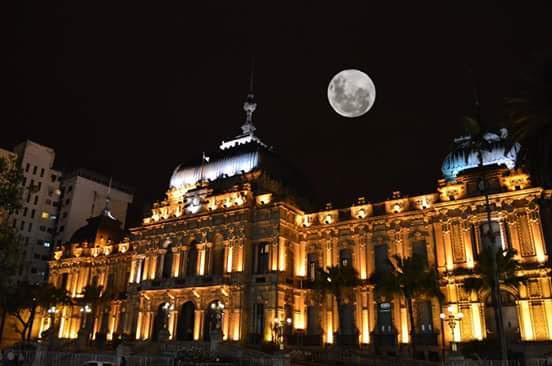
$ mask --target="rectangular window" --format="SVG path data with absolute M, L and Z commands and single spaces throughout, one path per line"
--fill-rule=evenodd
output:
M 269 265 L 268 261 L 269 251 L 269 244 L 267 243 L 259 243 L 257 247 L 257 265 L 256 272 L 257 274 L 261 274 L 268 273 L 269 271 Z
M 432 310 L 431 301 L 421 301 L 418 302 L 416 311 L 417 315 L 417 332 L 422 334 L 433 333 Z
M 64 231 L 64 226 L 61 226 L 58 231 L 59 233 L 60 231 L 60 233 Z
M 29 203 L 30 203 L 31 193 L 28 193 L 27 195 L 26 202 Z
M 27 172 L 29 172 L 30 166 L 29 162 L 28 164 L 27 162 L 25 170 Z
M 46 231 L 46 227 L 42 225 L 42 226 L 39 227 L 39 230 L 43 232 Z
M 28 232 L 31 232 L 32 230 L 32 223 L 29 223 L 28 226 Z
M 27 245 L 29 242 L 30 237 L 29 239 L 29 237 L 25 237 L 25 244 Z
M 44 176 L 44 172 L 45 172 L 44 168 L 41 168 L 40 177 L 43 177 Z
M 21 221 L 20 226 L 20 230 L 24 230 L 25 222 L 23 221 Z
M 45 202 L 48 206 L 49 205 L 53 202 L 49 199 L 46 199 Z
M 34 166 L 33 169 L 33 173 L 31 174 L 35 175 L 37 172 L 37 166 Z
M 34 219 L 35 215 L 35 209 L 32 209 L 31 212 L 31 218 Z
M 316 253 L 309 253 L 308 256 L 308 279 L 311 281 L 315 281 L 318 265 L 318 259 Z
M 23 214 L 24 217 L 26 217 L 28 210 L 28 208 L 26 207 L 24 207 Z
M 38 184 L 38 191 L 40 191 L 42 186 L 42 182 L 39 181 Z
M 23 177 L 22 185 L 25 187 L 27 182 L 27 178 L 25 177 Z
M 68 205 L 70 203 L 70 199 L 69 198 L 65 200 L 65 205 Z
M 264 330 L 264 304 L 260 303 L 256 303 L 258 304 L 254 304 L 254 310 L 253 308 L 254 316 L 254 333 L 260 335 L 262 335 Z
M 62 215 L 62 218 L 66 218 L 68 213 L 66 212 L 65 211 Z
M 376 245 L 375 248 L 375 271 L 378 273 L 382 273 L 390 270 L 390 265 L 387 254 L 388 254 L 387 246 L 386 244 L 382 244 L 380 245 Z
M 33 189 L 34 185 L 34 179 L 31 179 L 30 182 L 29 188 L 32 189 Z
M 413 244 L 412 252 L 423 260 L 426 265 L 428 264 L 427 251 L 426 241 L 424 240 L 418 240 L 420 241 L 415 241 Z
M 34 205 L 37 205 L 38 201 L 38 196 L 37 194 L 34 198 Z
M 41 214 L 41 218 L 47 220 L 50 216 L 48 212 L 43 211 Z
M 377 306 L 377 325 L 379 333 L 384 334 L 393 334 L 392 311 L 392 307 L 391 303 L 378 303 Z

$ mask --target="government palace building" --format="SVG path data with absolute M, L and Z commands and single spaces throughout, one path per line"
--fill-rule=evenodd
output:
M 490 148 L 474 151 L 469 136 L 456 139 L 452 150 L 445 158 L 436 192 L 406 197 L 397 192 L 385 202 L 370 202 L 361 197 L 351 207 L 334 208 L 329 204 L 322 210 L 309 209 L 309 190 L 297 171 L 257 137 L 251 118 L 256 107 L 251 94 L 243 105 L 247 116 L 240 135 L 220 144 L 218 151 L 195 166 L 178 166 L 173 172 L 165 199 L 155 204 L 140 226 L 124 231 L 107 206 L 102 215 L 88 219 L 88 224 L 76 231 L 70 242 L 56 247 L 49 268 L 49 283 L 67 290 L 77 304 L 88 285 L 102 288 L 102 300 L 92 305 L 90 315 L 79 305 L 61 305 L 40 321 L 41 336 L 52 330 L 59 338 L 76 339 L 90 321 L 89 341 L 101 335 L 107 342 L 122 338 L 134 342 L 164 342 L 209 341 L 213 327 L 213 312 L 223 307 L 221 322 L 223 341 L 252 345 L 274 342 L 274 322 L 283 322 L 288 345 L 320 346 L 335 344 L 340 335 L 367 349 L 399 348 L 417 336 L 417 344 L 436 349 L 451 343 L 483 340 L 496 334 L 490 293 L 463 290 L 463 278 L 473 272 L 489 226 L 496 232 L 496 245 L 516 250 L 524 282 L 516 287 L 500 286 L 505 334 L 516 342 L 552 341 L 552 292 L 550 259 L 542 223 L 543 203 L 552 199 L 552 191 L 532 185 L 531 177 L 516 165 L 520 144 L 507 148 L 507 130 L 483 135 Z M 370 276 L 391 270 L 388 257 L 410 257 L 415 252 L 437 271 L 445 301 L 440 303 L 435 297 L 414 299 L 414 324 L 410 325 L 405 299 L 399 296 L 387 298 L 376 295 Z M 313 286 L 318 268 L 350 264 L 358 271 L 359 282 L 349 300 L 339 305 L 331 294 L 319 295 Z M 455 328 L 449 327 L 439 316 L 448 310 L 464 315 Z M 482 194 L 481 182 L 485 182 L 487 195 Z

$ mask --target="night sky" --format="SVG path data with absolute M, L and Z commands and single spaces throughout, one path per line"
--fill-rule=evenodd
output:
M 349 206 L 359 195 L 375 202 L 389 197 L 395 189 L 410 194 L 434 191 L 440 175 L 440 165 L 454 138 L 463 132 L 461 116 L 472 113 L 474 78 L 480 85 L 483 123 L 494 126 L 503 120 L 503 98 L 512 94 L 514 82 L 550 44 L 549 11 L 520 1 L 511 6 L 491 1 L 480 1 L 472 8 L 465 2 L 436 2 L 345 1 L 273 2 L 271 7 L 262 2 L 222 1 L 139 2 L 21 1 L 14 17 L 12 52 L 7 53 L 16 81 L 8 101 L 8 116 L 3 120 L 0 147 L 9 148 L 27 138 L 56 149 L 56 168 L 67 170 L 84 166 L 137 188 L 137 216 L 141 216 L 142 205 L 163 196 L 174 168 L 181 162 L 200 161 L 202 153 L 216 150 L 220 142 L 238 134 L 245 117 L 242 106 L 248 91 L 251 60 L 255 59 L 254 90 L 258 106 L 254 118 L 258 136 L 301 169 L 311 182 L 321 203 L 332 201 L 335 206 Z M 361 69 L 374 80 L 377 91 L 376 104 L 366 115 L 355 119 L 340 117 L 328 106 L 326 87 L 334 74 L 345 68 Z

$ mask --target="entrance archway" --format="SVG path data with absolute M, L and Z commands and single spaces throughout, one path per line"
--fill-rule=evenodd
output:
M 177 334 L 176 338 L 180 341 L 193 341 L 193 336 L 195 321 L 195 306 L 193 302 L 189 301 L 182 305 L 180 311 L 179 318 L 177 326 Z

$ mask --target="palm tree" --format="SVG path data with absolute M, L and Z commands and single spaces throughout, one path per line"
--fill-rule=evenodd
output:
M 484 247 L 479 254 L 477 263 L 474 268 L 473 275 L 466 276 L 463 282 L 465 290 L 478 292 L 487 290 L 491 293 L 501 293 L 495 287 L 495 267 L 498 280 L 498 286 L 510 286 L 516 288 L 526 279 L 519 275 L 520 265 L 519 261 L 515 259 L 516 251 L 512 249 L 500 250 L 492 250 L 488 247 Z M 493 254 L 495 257 L 493 262 Z M 505 335 L 498 335 L 499 337 Z
M 96 312 L 102 302 L 102 287 L 100 286 L 89 285 L 83 288 L 82 297 L 77 299 L 76 304 L 80 306 L 82 310 L 83 315 L 82 322 L 81 331 L 88 339 L 90 336 L 90 326 L 88 316 L 87 314 Z
M 413 300 L 421 298 L 437 298 L 441 303 L 444 299 L 444 296 L 440 289 L 439 281 L 437 271 L 433 268 L 429 268 L 425 260 L 419 255 L 415 253 L 410 257 L 402 258 L 397 255 L 392 256 L 389 260 L 392 263 L 393 271 L 384 273 L 378 272 L 371 276 L 369 281 L 375 285 L 376 295 L 390 298 L 396 295 L 402 296 L 406 302 L 410 328 L 412 355 L 416 357 L 416 349 L 414 319 L 413 308 Z
M 520 160 L 528 169 L 536 183 L 548 188 L 552 186 L 552 59 L 549 58 L 543 62 L 536 62 L 537 65 L 530 75 L 521 80 L 518 88 L 517 95 L 506 99 L 507 122 L 512 133 L 513 140 L 520 142 L 522 146 Z
M 99 316 L 98 311 L 104 311 L 104 307 L 111 301 L 111 293 L 107 290 L 104 291 L 102 286 L 87 285 L 82 291 L 82 297 L 78 298 L 76 302 L 83 310 L 83 316 L 81 330 L 82 334 L 89 338 L 91 329 L 89 328 L 94 322 L 90 323 L 87 312 L 91 314 L 93 319 L 97 316 Z M 103 335 L 107 331 L 103 325 L 105 324 L 104 317 L 100 317 L 102 320 L 102 325 L 100 328 L 99 333 Z
M 319 293 L 321 298 L 324 298 L 327 293 L 335 297 L 339 309 L 338 314 L 340 328 L 339 332 L 342 333 L 344 329 L 341 329 L 345 323 L 342 305 L 352 302 L 352 289 L 360 284 L 358 273 L 353 267 L 352 265 L 344 265 L 341 264 L 329 267 L 325 270 L 321 268 L 318 268 L 317 275 L 314 284 L 315 290 Z M 338 337 L 338 343 L 342 343 L 340 337 Z

